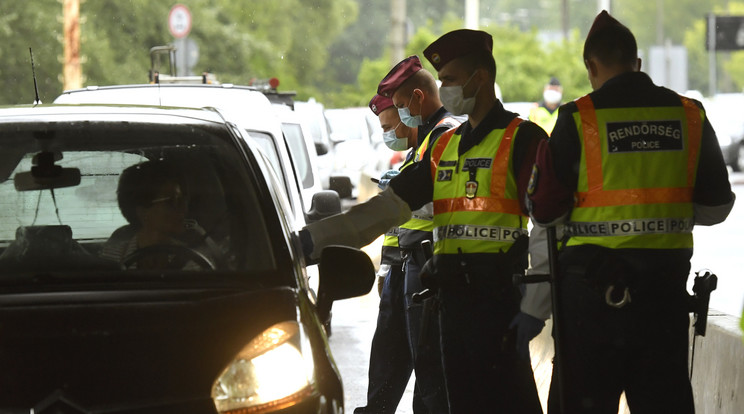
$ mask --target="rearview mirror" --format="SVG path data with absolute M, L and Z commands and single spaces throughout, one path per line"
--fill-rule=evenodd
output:
M 34 166 L 31 171 L 16 173 L 14 176 L 14 186 L 17 191 L 29 191 L 70 187 L 79 185 L 81 180 L 81 174 L 79 169 L 75 168 L 63 168 L 55 165 L 54 171 L 39 173 Z

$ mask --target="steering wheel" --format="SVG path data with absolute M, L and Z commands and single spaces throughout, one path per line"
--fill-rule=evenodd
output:
M 201 269 L 208 270 L 216 270 L 216 266 L 214 262 L 202 253 L 194 249 L 184 245 L 172 244 L 157 244 L 138 249 L 125 257 L 122 261 L 122 266 L 127 269 L 142 258 L 159 255 L 168 255 L 167 268 L 171 269 L 178 268 L 184 265 L 187 261 L 177 261 L 176 258 L 188 259 L 198 265 Z

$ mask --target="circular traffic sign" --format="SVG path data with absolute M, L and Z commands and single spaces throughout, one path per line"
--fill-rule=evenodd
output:
M 168 20 L 170 33 L 176 38 L 183 38 L 187 36 L 191 29 L 191 14 L 188 8 L 182 4 L 176 4 L 170 9 Z

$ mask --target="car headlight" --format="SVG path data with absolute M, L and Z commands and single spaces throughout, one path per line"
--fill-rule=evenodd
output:
M 315 392 L 314 366 L 308 340 L 301 326 L 295 321 L 286 321 L 274 325 L 264 331 L 243 348 L 221 374 L 212 387 L 212 398 L 218 412 L 234 414 L 259 413 L 289 407 L 302 401 Z

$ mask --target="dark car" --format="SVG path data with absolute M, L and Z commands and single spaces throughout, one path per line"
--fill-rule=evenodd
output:
M 373 263 L 359 249 L 328 247 L 321 257 L 318 302 L 311 300 L 299 241 L 291 230 L 293 217 L 279 178 L 256 145 L 214 110 L 125 106 L 55 105 L 0 109 L 0 315 L 0 413 L 335 413 L 344 408 L 342 384 L 323 327 L 333 300 L 369 293 L 374 277 Z

